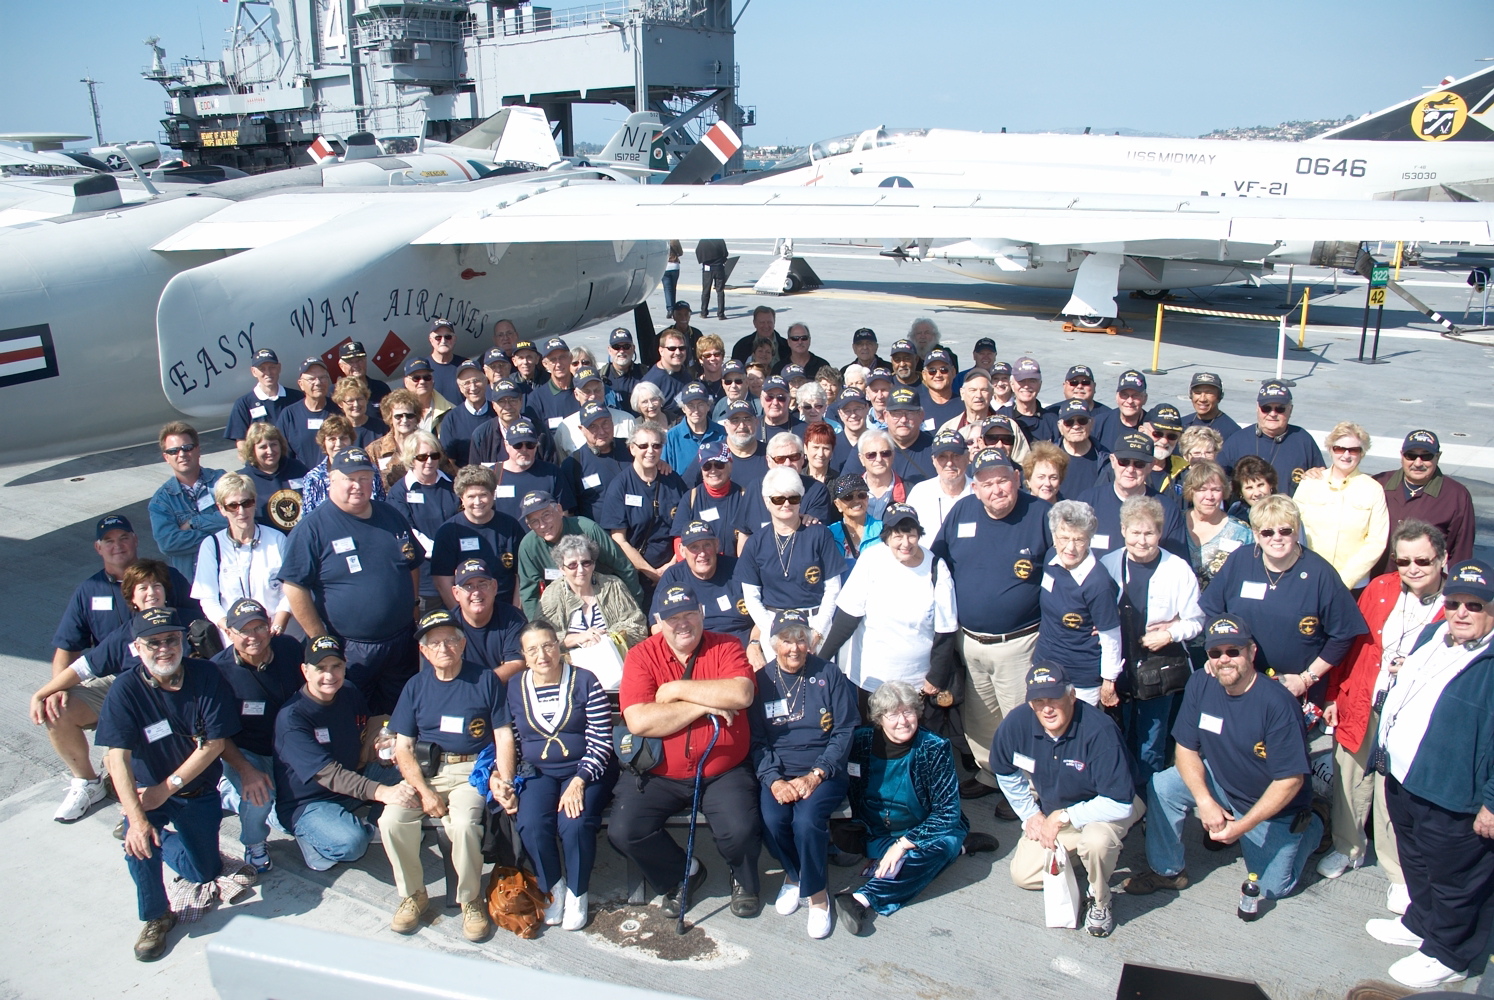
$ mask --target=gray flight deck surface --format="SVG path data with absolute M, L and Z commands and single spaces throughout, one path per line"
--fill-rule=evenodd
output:
M 750 922 L 728 914 L 726 868 L 701 830 L 710 878 L 690 914 L 700 927 L 681 940 L 654 907 L 637 930 L 611 908 L 624 894 L 623 861 L 604 845 L 592 884 L 593 922 L 584 934 L 550 929 L 528 942 L 501 931 L 481 946 L 465 942 L 452 910 L 408 939 L 387 930 L 395 899 L 388 860 L 376 844 L 360 863 L 319 874 L 306 870 L 292 841 L 277 833 L 269 845 L 275 867 L 246 901 L 172 932 L 170 953 L 153 966 L 136 963 L 129 952 L 140 927 L 119 843 L 110 836 L 118 808 L 108 801 L 72 827 L 50 821 L 66 782 L 43 732 L 25 719 L 28 696 L 47 676 L 52 631 L 72 586 L 99 567 L 88 537 L 98 515 L 122 510 L 141 532 L 141 555 L 153 554 L 145 502 L 167 474 L 152 443 L 135 449 L 0 469 L 0 845 L 0 896 L 9 904 L 9 931 L 0 938 L 0 997 L 200 997 L 212 995 L 203 947 L 233 914 L 244 913 L 367 938 L 698 997 L 729 1000 L 780 995 L 943 998 L 1112 996 L 1126 960 L 1257 979 L 1273 1000 L 1340 997 L 1356 980 L 1377 979 L 1407 950 L 1376 943 L 1362 931 L 1365 919 L 1384 916 L 1384 874 L 1374 865 L 1327 883 L 1308 870 L 1305 890 L 1247 926 L 1233 915 L 1244 870 L 1237 849 L 1205 853 L 1196 823 L 1188 831 L 1188 869 L 1196 884 L 1180 894 L 1114 898 L 1118 927 L 1109 940 L 1043 927 L 1041 896 L 1012 887 L 1006 865 L 1020 829 L 993 819 L 989 798 L 965 804 L 974 828 L 999 837 L 999 853 L 961 858 L 915 903 L 858 939 L 838 927 L 828 941 L 809 940 L 803 911 L 785 919 L 770 906 L 780 883 L 772 858 L 762 857 L 764 913 Z M 1299 268 L 1296 285 L 1313 284 L 1307 353 L 1288 352 L 1286 375 L 1297 380 L 1295 421 L 1320 435 L 1340 419 L 1356 419 L 1375 437 L 1367 470 L 1390 468 L 1406 430 L 1429 426 L 1443 437 L 1446 469 L 1474 491 L 1482 539 L 1494 541 L 1493 346 L 1451 342 L 1392 294 L 1377 367 L 1355 365 L 1365 284 L 1347 277 L 1334 297 L 1330 273 Z M 1153 304 L 1121 299 L 1132 335 L 1064 333 L 1054 317 L 1067 295 L 966 281 L 924 264 L 895 264 L 862 247 L 799 244 L 827 286 L 818 292 L 777 299 L 729 289 L 729 321 L 696 321 L 731 344 L 750 330 L 750 309 L 764 303 L 779 307 L 778 330 L 803 320 L 814 332 L 813 350 L 840 365 L 850 359 L 850 331 L 865 325 L 877 330 L 883 354 L 918 316 L 931 316 L 965 365 L 977 337 L 994 336 L 1004 361 L 1030 353 L 1042 362 L 1051 402 L 1070 363 L 1093 365 L 1104 402 L 1123 368 L 1150 365 Z M 1226 411 L 1248 424 L 1257 383 L 1275 371 L 1274 324 L 1168 316 L 1159 376 L 1151 377 L 1151 401 L 1173 400 L 1187 412 L 1187 377 L 1200 368 L 1223 375 Z M 1405 270 L 1409 290 L 1458 322 L 1468 297 L 1465 262 Z M 1177 303 L 1265 313 L 1285 300 L 1285 273 L 1258 287 L 1178 292 Z M 736 281 L 750 284 L 769 262 L 767 245 L 743 245 Z M 1144 861 L 1140 827 L 1127 840 L 1116 882 Z M 238 468 L 214 431 L 206 435 L 205 465 Z M 567 338 L 601 351 L 610 322 Z M 687 264 L 679 295 L 697 303 L 700 285 Z M 224 818 L 223 849 L 238 852 L 236 819 Z M 425 872 L 433 884 L 440 879 L 439 859 L 428 838 Z M 833 868 L 832 889 L 849 883 L 851 869 Z M 502 991 L 502 969 L 494 968 L 494 993 Z

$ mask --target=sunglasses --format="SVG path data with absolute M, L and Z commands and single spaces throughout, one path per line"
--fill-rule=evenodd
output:
M 714 472 L 724 470 L 729 467 L 727 462 L 712 460 L 701 464 L 701 470 L 708 472 Z
M 575 562 L 571 562 L 564 564 L 563 568 L 569 571 L 574 571 L 578 569 L 590 569 L 595 565 L 595 561 L 590 559 L 584 559 Z
M 1393 561 L 1396 566 L 1403 568 L 1413 564 L 1423 568 L 1431 566 L 1437 561 L 1436 558 L 1420 557 L 1396 557 Z
M 848 503 L 861 503 L 866 502 L 869 498 L 869 493 L 865 491 L 856 491 L 839 498 L 841 500 Z
M 873 458 L 885 460 L 891 458 L 892 454 L 892 450 L 882 450 L 878 451 L 871 451 L 867 452 L 862 455 L 863 460 Z
M 1169 442 L 1174 442 L 1178 440 L 1180 436 L 1178 433 L 1154 431 L 1151 434 L 1154 440 L 1160 441 L 1165 440 Z
M 724 385 L 740 385 L 745 383 L 745 379 L 738 377 L 731 378 L 724 378 L 721 380 Z
M 700 360 L 720 360 L 725 357 L 722 353 L 713 351 L 708 353 L 698 355 Z
M 454 336 L 450 334 L 432 334 L 431 339 L 438 341 L 450 341 L 454 340 Z
M 1147 460 L 1129 459 L 1115 458 L 1117 466 L 1124 468 L 1149 468 L 1153 462 Z
M 196 450 L 198 446 L 194 444 L 187 444 L 163 449 L 163 453 L 170 456 L 175 456 L 180 454 L 189 453 Z
M 439 453 L 425 453 L 415 454 L 414 459 L 419 462 L 436 461 L 441 460 L 443 454 Z
M 951 369 L 946 366 L 926 366 L 925 371 L 926 374 L 937 376 L 947 376 L 951 374 Z
M 799 506 L 803 498 L 796 495 L 788 495 L 786 496 L 772 496 L 768 498 L 771 503 L 776 506 L 788 505 L 793 506 Z
M 1471 614 L 1477 614 L 1482 613 L 1485 607 L 1485 602 L 1477 601 L 1461 601 L 1453 599 L 1444 599 L 1444 608 L 1450 613 L 1455 612 L 1460 608 L 1466 609 Z
M 417 419 L 417 415 L 413 413 L 400 412 L 392 414 L 392 419 L 399 421 L 412 421 Z
M 774 465 L 783 465 L 799 461 L 803 456 L 797 453 L 771 457 L 770 460 Z
M 1090 418 L 1066 418 L 1062 421 L 1065 425 L 1076 427 L 1085 426 L 1091 423 Z
M 654 442 L 633 442 L 633 447 L 642 451 L 662 451 L 662 443 Z
M 788 398 L 786 394 L 778 393 L 769 393 L 762 396 L 763 401 L 768 402 L 786 403 Z
M 1296 529 L 1293 527 L 1284 527 L 1280 528 L 1275 528 L 1259 529 L 1258 534 L 1263 538 L 1270 538 L 1278 536 L 1285 538 L 1291 538 L 1295 533 Z
M 811 339 L 807 336 L 788 336 L 787 341 L 798 343 L 807 342 Z
M 1076 388 L 1093 386 L 1094 382 L 1084 379 L 1077 380 L 1068 380 L 1067 384 L 1072 387 Z
M 221 505 L 224 510 L 231 512 L 237 512 L 246 509 L 253 509 L 256 501 L 250 500 L 227 501 Z
M 1416 462 L 1430 462 L 1434 461 L 1436 456 L 1430 453 L 1420 452 L 1404 452 L 1402 456 L 1405 460 Z
M 1363 454 L 1364 450 L 1362 446 L 1343 446 L 1333 445 L 1330 450 L 1335 454 L 1349 454 L 1358 455 Z
M 1284 405 L 1270 404 L 1263 404 L 1258 407 L 1262 414 L 1274 414 L 1278 415 L 1287 413 L 1288 407 Z
M 659 349 L 673 353 L 678 352 L 683 352 L 687 349 L 681 345 L 675 346 L 663 346 Z
M 406 378 L 412 381 L 419 382 L 429 382 L 433 381 L 433 376 L 428 373 L 417 373 L 415 374 L 407 375 Z
M 514 442 L 510 441 L 508 446 L 515 448 L 526 450 L 532 450 L 537 449 L 537 442 Z
M 1217 647 L 1208 650 L 1207 655 L 1210 660 L 1214 660 L 1222 658 L 1236 658 L 1242 656 L 1244 650 L 1238 647 Z

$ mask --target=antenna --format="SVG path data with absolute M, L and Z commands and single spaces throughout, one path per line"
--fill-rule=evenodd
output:
M 87 85 L 89 91 L 96 136 L 98 145 L 103 146 L 100 111 L 96 93 L 96 87 L 99 82 L 90 77 L 86 77 L 78 81 Z

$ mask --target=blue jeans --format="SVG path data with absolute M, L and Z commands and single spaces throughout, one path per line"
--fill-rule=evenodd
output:
M 1134 699 L 1127 701 L 1123 707 L 1127 745 L 1139 766 L 1137 771 L 1138 793 L 1144 789 L 1150 777 L 1167 769 L 1167 743 L 1172 713 L 1180 700 L 1180 692 L 1175 694 L 1143 701 Z
M 211 787 L 195 798 L 170 797 L 159 808 L 146 812 L 147 819 L 158 831 L 161 843 L 154 848 L 149 859 L 141 860 L 126 854 L 127 867 L 136 886 L 139 919 L 148 921 L 165 916 L 170 908 L 165 891 L 162 868 L 163 861 L 179 875 L 194 883 L 210 882 L 221 874 L 222 863 L 219 853 L 219 837 L 221 810 L 218 798 Z M 126 817 L 126 833 L 130 824 Z M 167 829 L 168 822 L 175 829 Z
M 826 889 L 829 842 L 828 819 L 845 798 L 849 784 L 848 778 L 842 776 L 825 780 L 808 799 L 784 805 L 775 800 L 768 783 L 762 785 L 760 799 L 764 838 L 769 850 L 784 866 L 786 879 L 799 882 L 801 898 L 812 896 Z
M 677 268 L 673 270 L 666 270 L 662 277 L 662 287 L 665 300 L 664 316 L 672 317 L 676 297 L 676 293 L 681 269 Z
M 316 800 L 303 806 L 293 825 L 293 832 L 308 868 L 324 872 L 340 862 L 359 860 L 366 851 L 371 838 L 371 826 L 337 800 Z M 382 784 L 395 785 L 401 780 L 397 769 L 389 765 L 373 763 L 364 768 L 363 775 Z
M 1295 891 L 1302 873 L 1323 832 L 1322 820 L 1314 813 L 1310 813 L 1310 821 L 1301 833 L 1290 832 L 1296 814 L 1283 813 L 1245 833 L 1239 841 L 1248 870 L 1258 874 L 1262 896 L 1267 899 L 1283 898 Z M 1183 822 L 1188 810 L 1196 806 L 1195 799 L 1174 766 L 1153 776 L 1148 786 L 1148 818 L 1146 834 L 1147 859 L 1153 870 L 1164 875 L 1176 875 L 1185 868 L 1184 848 L 1181 839 Z M 1205 760 L 1207 787 L 1217 803 L 1236 817 L 1242 816 L 1246 810 L 1236 808 L 1216 782 Z
M 269 835 L 268 820 L 274 807 L 273 780 L 274 771 L 272 758 L 240 748 L 240 752 L 250 765 L 271 779 L 271 795 L 263 806 L 256 806 L 243 795 L 242 778 L 233 767 L 225 762 L 224 775 L 232 786 L 238 798 L 237 807 L 241 829 L 239 840 L 245 847 L 265 843 Z

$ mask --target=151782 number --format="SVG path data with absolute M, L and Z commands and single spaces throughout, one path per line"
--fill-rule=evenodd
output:
M 1318 158 L 1304 157 L 1296 161 L 1296 173 L 1300 175 L 1312 175 L 1325 176 L 1331 174 L 1338 174 L 1342 176 L 1365 177 L 1367 161 L 1363 159 L 1340 159 L 1336 163 L 1327 157 Z

